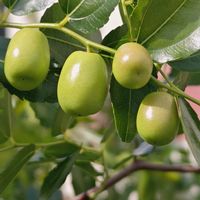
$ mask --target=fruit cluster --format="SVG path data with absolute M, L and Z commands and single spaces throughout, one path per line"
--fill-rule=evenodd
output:
M 75 115 L 89 115 L 98 112 L 102 108 L 107 94 L 108 86 L 108 77 L 106 65 L 100 54 L 80 51 L 76 51 L 69 56 L 65 62 L 59 78 L 57 90 L 58 101 L 61 107 L 65 112 L 69 112 Z M 26 28 L 17 32 L 11 40 L 6 54 L 4 71 L 7 79 L 12 86 L 19 90 L 24 91 L 32 90 L 40 85 L 44 80 L 48 72 L 50 61 L 50 53 L 48 41 L 43 33 L 37 29 Z M 173 140 L 177 133 L 179 128 L 179 118 L 177 112 L 176 103 L 174 98 L 171 94 L 164 92 L 154 92 L 147 95 L 142 101 L 137 114 L 137 130 L 141 137 L 149 143 L 155 145 L 163 145 L 167 144 Z M 113 58 L 112 71 L 115 78 L 123 87 L 130 89 L 138 89 L 146 85 L 150 80 L 153 67 L 153 62 L 148 52 L 144 47 L 137 43 L 130 42 L 124 44 L 118 48 Z

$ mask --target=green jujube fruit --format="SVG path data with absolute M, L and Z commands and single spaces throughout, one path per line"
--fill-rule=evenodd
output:
M 179 128 L 179 118 L 177 110 L 176 103 L 174 98 L 171 94 L 164 92 L 160 91 L 158 92 L 154 92 L 147 95 L 142 101 L 137 114 L 136 124 L 139 135 L 147 142 L 153 145 L 159 145 L 157 146 L 165 145 L 171 142 L 175 137 L 178 132 Z
M 59 78 L 57 92 L 58 97 L 58 101 L 62 109 L 66 112 L 71 113 L 75 115 L 79 115 L 83 116 L 92 114 L 98 112 L 102 107 L 104 103 L 107 94 L 108 82 L 106 65 L 102 57 L 96 53 L 92 53 L 80 51 L 76 51 L 71 54 L 66 60 L 63 67 Z
M 44 34 L 38 29 L 28 28 L 24 28 L 17 32 L 12 38 L 10 42 L 6 53 L 5 60 L 4 72 L 7 79 L 10 84 L 17 89 L 22 91 L 26 91 L 31 90 L 35 88 L 41 84 L 45 78 L 48 72 L 50 61 L 50 53 L 48 41 Z
M 120 46 L 117 50 L 114 56 L 112 67 L 113 74 L 115 78 L 123 87 L 131 89 L 138 89 L 142 87 L 147 84 L 150 79 L 153 67 L 153 62 L 147 50 L 141 45 L 137 43 L 133 42 L 129 42 Z

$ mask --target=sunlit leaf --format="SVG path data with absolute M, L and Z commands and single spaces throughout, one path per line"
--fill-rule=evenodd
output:
M 39 11 L 44 9 L 48 6 L 54 3 L 56 1 L 54 0 L 38 0 L 40 1 L 32 0 L 3 0 L 3 2 L 11 11 L 14 15 L 19 15 L 19 16 L 23 15 L 27 15 L 33 12 Z
M 77 30 L 83 32 L 81 33 L 86 33 L 93 32 L 97 30 L 105 24 L 108 20 L 111 13 L 117 5 L 119 2 L 119 0 L 111 0 L 113 1 L 107 0 L 59 0 L 59 2 L 63 9 L 66 14 L 68 14 L 69 18 L 69 22 L 72 27 Z
M 183 0 L 140 0 L 132 16 L 133 34 L 137 41 L 147 47 L 151 54 L 153 59 L 161 63 L 186 57 L 197 51 L 200 47 L 199 37 L 200 27 L 200 17 L 199 13 L 200 5 L 200 1 L 196 0 L 189 0 L 191 1 Z

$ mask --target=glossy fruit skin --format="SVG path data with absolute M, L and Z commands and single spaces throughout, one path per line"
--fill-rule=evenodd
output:
M 38 29 L 28 28 L 24 28 L 17 32 L 13 37 L 10 42 L 6 53 L 4 70 L 6 78 L 11 85 L 19 90 L 24 91 L 32 90 L 33 89 L 40 85 L 45 78 L 48 72 L 50 61 L 50 53 L 48 41 L 43 33 Z
M 165 145 L 171 142 L 175 137 L 178 132 L 179 128 L 179 119 L 175 101 L 174 97 L 168 93 L 160 91 L 158 92 L 154 92 L 147 95 L 142 101 L 137 114 L 136 124 L 139 135 L 147 142 L 153 145 L 162 146 L 160 145 Z
M 151 76 L 152 71 L 153 67 L 153 63 L 151 58 L 147 50 L 141 45 L 137 43 L 133 42 L 129 42 L 120 46 L 115 53 L 112 66 L 113 74 L 115 78 L 123 87 L 131 89 L 138 89 L 142 87 L 147 84 Z
M 71 54 L 66 60 L 62 69 L 59 80 L 57 89 L 58 101 L 62 109 L 66 112 L 76 115 L 86 116 L 97 112 L 101 109 L 104 103 L 107 93 L 108 81 L 106 65 L 102 57 L 96 53 L 92 53 L 80 51 L 76 51 Z

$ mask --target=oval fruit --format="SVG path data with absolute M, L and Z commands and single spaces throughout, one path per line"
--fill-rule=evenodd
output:
M 24 28 L 16 33 L 13 37 L 10 42 L 6 53 L 4 70 L 6 78 L 11 85 L 19 90 L 24 91 L 32 90 L 33 89 L 40 85 L 45 78 L 48 72 L 50 60 L 50 53 L 48 41 L 43 33 L 37 29 L 29 28 Z
M 147 50 L 141 45 L 137 43 L 131 42 L 122 45 L 118 48 L 114 56 L 112 67 L 114 77 L 120 84 L 126 88 L 133 89 L 137 89 L 142 87 L 147 84 L 151 76 L 152 71 L 153 67 L 153 63 L 151 58 Z
M 79 51 L 75 51 L 69 56 L 65 62 L 60 75 L 57 92 L 59 104 L 65 112 L 69 112 L 76 115 L 87 115 L 95 113 L 99 111 L 102 107 L 106 98 L 108 81 L 107 76 L 107 72 L 106 65 L 102 57 L 95 53 L 91 53 Z
M 175 100 L 173 96 L 165 92 L 155 92 L 148 94 L 142 101 L 138 111 L 136 123 L 137 125 L 137 129 L 139 134 L 144 140 L 153 145 L 158 145 L 158 146 L 167 144 L 171 142 L 173 140 L 177 133 L 179 128 L 179 119 L 176 106 Z

